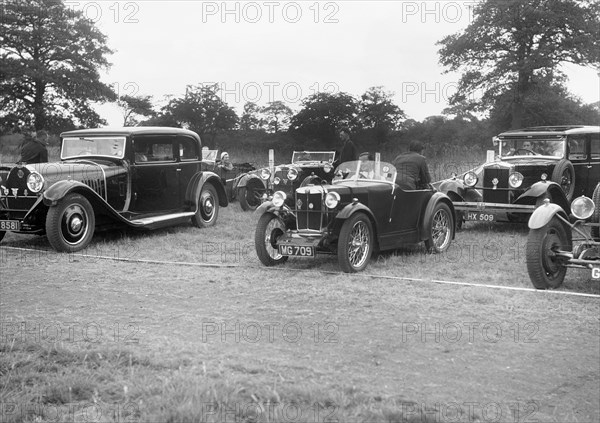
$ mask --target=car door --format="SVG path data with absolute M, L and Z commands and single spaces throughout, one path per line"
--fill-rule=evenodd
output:
M 589 134 L 577 134 L 575 135 L 570 135 L 567 139 L 567 158 L 573 164 L 575 179 L 575 188 L 573 198 L 575 198 L 585 194 L 587 182 L 590 175 L 588 147 L 589 145 Z
M 186 191 L 194 175 L 201 170 L 201 166 L 199 144 L 194 138 L 186 136 L 178 136 L 176 141 L 178 156 L 178 165 L 177 169 L 178 174 L 179 196 L 179 201 L 184 204 L 186 196 Z
M 403 245 L 420 242 L 419 235 L 419 230 L 421 223 L 421 218 L 429 200 L 433 196 L 433 191 L 429 190 L 401 190 L 396 183 L 395 188 L 393 202 L 390 214 L 388 226 L 390 248 L 396 248 Z
M 133 146 L 135 154 L 134 162 L 132 166 L 132 186 L 133 194 L 131 211 L 141 213 L 153 213 L 174 211 L 181 208 L 179 189 L 178 165 L 175 152 L 175 136 L 157 135 L 147 136 L 136 136 L 133 140 Z

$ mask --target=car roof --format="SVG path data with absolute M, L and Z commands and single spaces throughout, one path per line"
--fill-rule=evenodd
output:
M 500 137 L 504 136 L 527 135 L 566 135 L 592 133 L 600 133 L 600 126 L 582 125 L 567 125 L 563 126 L 539 126 L 507 131 L 497 135 Z
M 199 140 L 200 138 L 197 133 L 182 128 L 170 127 L 157 127 L 149 126 L 145 127 L 141 126 L 139 127 L 110 127 L 86 129 L 74 130 L 61 133 L 60 137 L 71 136 L 87 136 L 110 135 L 119 135 L 124 136 L 145 134 L 143 135 L 186 135 L 191 136 Z

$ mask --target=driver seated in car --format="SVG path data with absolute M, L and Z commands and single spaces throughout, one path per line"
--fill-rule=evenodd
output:
M 375 175 L 374 168 L 374 161 L 373 163 L 374 158 L 372 154 L 368 152 L 364 152 L 359 155 L 360 166 L 359 171 L 359 177 L 366 179 L 373 179 Z

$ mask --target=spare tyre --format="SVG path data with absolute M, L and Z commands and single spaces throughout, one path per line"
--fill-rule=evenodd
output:
M 575 175 L 573 166 L 570 161 L 566 159 L 562 159 L 557 163 L 550 179 L 560 185 L 566 197 L 569 202 L 573 199 L 575 188 Z

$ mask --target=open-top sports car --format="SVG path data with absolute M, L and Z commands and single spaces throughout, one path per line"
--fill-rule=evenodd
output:
M 90 242 L 96 229 L 108 229 L 120 226 L 145 229 L 154 229 L 189 221 L 197 227 L 211 226 L 216 223 L 220 206 L 228 206 L 228 201 L 221 178 L 213 172 L 202 170 L 201 155 L 201 140 L 196 133 L 184 129 L 156 127 L 129 127 L 79 130 L 61 133 L 61 161 L 54 163 L 24 164 L 0 168 L 0 239 L 9 231 L 30 234 L 46 234 L 50 243 L 56 250 L 72 252 L 85 248 Z
M 248 210 L 247 201 L 253 201 L 254 198 L 247 198 L 246 183 L 244 182 L 242 187 L 239 186 L 240 182 L 246 180 L 250 174 L 254 174 L 256 169 L 251 163 L 245 162 L 231 162 L 229 166 L 220 159 L 223 153 L 218 150 L 203 150 L 202 153 L 203 170 L 211 171 L 220 176 L 225 187 L 228 199 L 231 202 L 239 199 L 242 210 Z M 265 187 L 261 180 L 256 187 L 258 192 L 261 187 L 264 192 Z
M 458 223 L 465 221 L 485 221 L 489 222 L 506 221 L 525 223 L 533 211 L 547 199 L 561 207 L 568 215 L 570 201 L 577 196 L 584 195 L 591 196 L 596 183 L 600 178 L 600 126 L 554 126 L 552 127 L 534 127 L 504 132 L 493 139 L 494 146 L 498 149 L 496 159 L 481 165 L 461 175 L 433 184 L 441 191 L 447 194 L 453 201 L 458 214 Z
M 279 190 L 285 192 L 290 199 L 296 188 L 312 183 L 331 182 L 333 177 L 335 151 L 294 151 L 291 164 L 285 164 L 276 166 L 273 171 L 267 167 L 261 169 L 240 180 L 238 187 L 245 189 L 244 194 L 248 208 L 254 210 L 263 202 L 270 198 L 273 192 Z
M 570 219 L 563 209 L 547 200 L 544 204 L 534 211 L 529 221 L 529 233 L 526 248 L 526 257 L 528 273 L 533 284 L 537 289 L 557 288 L 562 284 L 568 267 L 575 268 L 585 268 L 590 270 L 591 279 L 600 282 L 600 183 L 598 183 L 593 193 L 593 199 L 583 196 L 576 198 L 571 205 L 571 214 L 574 219 Z
M 443 252 L 449 247 L 454 235 L 455 213 L 451 200 L 444 194 L 431 189 L 408 191 L 401 190 L 395 181 L 397 172 L 393 165 L 375 160 L 344 162 L 337 168 L 332 184 L 322 183 L 310 184 L 297 188 L 291 198 L 283 191 L 276 191 L 271 201 L 264 202 L 257 211 L 260 215 L 255 233 L 255 246 L 259 259 L 264 265 L 271 266 L 285 262 L 290 256 L 313 257 L 318 253 L 337 254 L 341 268 L 345 273 L 362 271 L 368 265 L 372 252 L 394 249 L 424 241 L 427 249 L 433 252 Z

